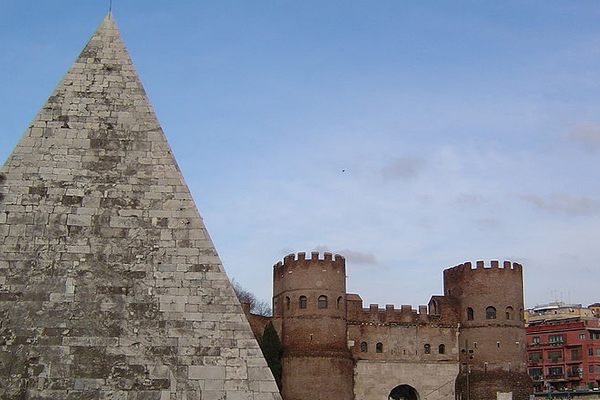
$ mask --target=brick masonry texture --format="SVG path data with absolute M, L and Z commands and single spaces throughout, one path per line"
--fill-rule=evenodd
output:
M 273 400 L 281 398 L 208 234 L 135 71 L 113 19 L 109 13 L 25 133 L 0 172 L 0 399 L 227 400 Z

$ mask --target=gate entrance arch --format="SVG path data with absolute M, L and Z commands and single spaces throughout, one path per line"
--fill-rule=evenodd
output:
M 416 390 L 412 386 L 403 384 L 395 387 L 388 395 L 388 400 L 419 400 L 419 396 Z

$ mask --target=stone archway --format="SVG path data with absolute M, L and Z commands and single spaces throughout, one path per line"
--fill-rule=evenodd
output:
M 388 396 L 388 400 L 419 400 L 419 396 L 418 393 L 412 386 L 403 384 L 395 387 L 391 391 Z

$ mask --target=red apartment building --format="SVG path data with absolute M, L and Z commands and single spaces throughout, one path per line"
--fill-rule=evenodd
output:
M 589 318 L 575 317 L 571 318 L 550 320 L 546 319 L 528 323 L 527 332 L 528 371 L 534 383 L 535 392 L 541 392 L 571 389 L 592 389 L 600 387 L 600 327 L 598 318 Z

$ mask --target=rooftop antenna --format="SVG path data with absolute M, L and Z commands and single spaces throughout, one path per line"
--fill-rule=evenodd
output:
M 112 0 L 109 0 L 109 13 L 112 13 Z

